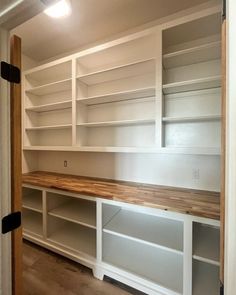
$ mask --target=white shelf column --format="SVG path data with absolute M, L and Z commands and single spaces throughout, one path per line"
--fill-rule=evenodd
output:
M 184 254 L 183 273 L 183 295 L 192 295 L 192 260 L 193 232 L 193 225 L 192 218 L 188 216 L 187 215 L 184 221 Z
M 77 113 L 76 106 L 77 108 L 76 98 L 77 94 L 76 87 L 76 60 L 74 57 L 72 60 L 72 146 L 75 146 L 76 144 L 76 124 L 77 118 L 76 120 Z
M 97 199 L 96 202 L 96 253 L 97 263 L 95 267 L 93 269 L 93 276 L 100 280 L 103 280 L 104 274 L 102 266 L 101 267 L 102 261 L 102 201 L 99 199 Z
M 156 72 L 155 70 L 156 75 L 155 79 L 156 83 L 156 123 L 155 138 L 155 142 L 158 148 L 161 148 L 163 144 L 163 129 L 162 124 L 163 108 L 163 104 L 162 83 L 162 32 L 159 28 L 156 34 Z

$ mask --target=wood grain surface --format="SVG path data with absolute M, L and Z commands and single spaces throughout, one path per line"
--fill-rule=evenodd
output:
M 22 211 L 22 200 L 21 191 L 22 184 L 21 173 L 22 169 L 21 164 L 22 163 L 21 156 L 22 155 L 21 148 L 22 147 L 21 140 L 21 83 L 17 84 L 11 82 L 10 89 L 10 99 L 11 109 L 10 113 L 11 119 L 11 192 L 12 208 L 12 212 Z M 12 295 L 22 295 L 22 227 L 20 227 L 12 232 Z M 16 66 L 21 70 L 21 39 L 13 34 L 10 41 L 10 60 L 12 65 Z
M 214 219 L 220 219 L 220 194 L 216 192 L 204 191 L 188 189 L 145 184 L 132 182 L 118 181 L 103 179 L 53 173 L 49 172 L 37 171 L 23 174 L 23 183 L 47 188 L 58 189 L 63 191 L 81 194 L 117 201 L 139 205 L 187 214 Z

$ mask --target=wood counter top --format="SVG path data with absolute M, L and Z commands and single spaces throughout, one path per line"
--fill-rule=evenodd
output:
M 85 177 L 70 175 L 39 171 L 23 174 L 23 183 L 43 187 L 62 190 L 64 191 L 98 197 L 111 200 L 129 203 L 176 212 L 214 219 L 220 219 L 220 194 L 215 192 L 188 189 L 145 184 L 132 182 L 118 181 L 96 178 Z

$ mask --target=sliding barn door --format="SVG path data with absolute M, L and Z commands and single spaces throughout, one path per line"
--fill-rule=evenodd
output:
M 10 106 L 11 128 L 11 188 L 12 208 L 12 212 L 22 212 L 21 179 L 22 170 L 21 165 L 21 120 L 21 83 L 11 83 L 10 90 Z M 19 227 L 12 232 L 12 295 L 23 295 L 22 286 L 22 227 Z M 21 39 L 16 36 L 12 36 L 10 42 L 10 61 L 11 65 L 15 66 L 21 70 Z
M 220 272 L 221 290 L 221 294 L 223 294 L 224 286 L 224 250 L 225 238 L 224 240 L 225 234 L 225 175 L 226 153 L 226 22 L 225 7 L 224 7 L 222 27 L 222 130 L 222 145 L 221 143 L 222 150 L 221 173 L 221 229 L 220 240 L 221 238 L 220 245 Z

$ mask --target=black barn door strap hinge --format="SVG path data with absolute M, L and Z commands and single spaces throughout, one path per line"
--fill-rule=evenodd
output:
M 223 0 L 223 4 L 222 15 L 222 19 L 225 20 L 226 18 L 226 0 Z
M 15 212 L 5 216 L 2 220 L 2 234 L 5 234 L 14 230 L 20 227 L 21 225 L 21 212 Z
M 224 286 L 222 282 L 220 284 L 220 295 L 224 295 Z
M 7 63 L 3 61 L 1 61 L 1 77 L 9 82 L 19 84 L 21 80 L 21 73 L 19 68 L 10 64 Z

